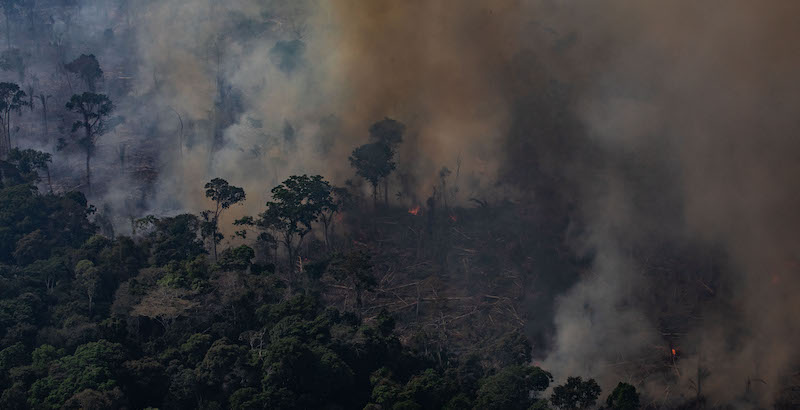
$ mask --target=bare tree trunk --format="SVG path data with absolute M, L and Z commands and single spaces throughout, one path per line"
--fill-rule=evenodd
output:
M 48 142 L 49 144 L 49 138 L 47 114 L 47 97 L 43 94 L 42 93 L 39 97 L 42 104 L 43 116 L 44 134 L 45 138 Z
M 214 257 L 214 261 L 217 262 L 218 258 L 217 253 L 217 244 L 216 235 L 217 231 L 216 222 L 215 220 L 215 226 L 214 231 L 212 235 L 212 244 Z
M 214 256 L 214 260 L 216 263 L 218 259 L 217 254 L 217 240 L 216 236 L 219 231 L 218 226 L 219 222 L 219 218 L 221 214 L 220 203 L 219 198 L 216 202 L 216 207 L 213 221 L 213 225 L 214 229 L 212 235 L 212 241 Z
M 8 113 L 6 113 L 6 117 L 7 118 L 3 119 L 2 126 L 3 135 L 2 138 L 2 148 L 0 151 L 0 155 L 5 158 L 10 152 L 11 148 L 11 142 L 8 130 L 8 126 L 5 124 L 8 120 Z
M 54 193 L 53 192 L 53 190 L 51 180 L 51 176 L 49 168 L 49 166 L 45 168 L 46 170 L 47 180 L 50 194 Z
M 88 146 L 86 152 L 86 154 L 85 167 L 86 165 L 86 176 L 87 189 L 88 191 L 90 195 L 92 191 L 91 186 L 91 172 L 90 168 L 91 150 Z
M 329 220 L 323 216 L 324 234 L 325 243 L 326 247 L 326 251 L 330 251 L 330 246 L 328 233 L 329 225 Z

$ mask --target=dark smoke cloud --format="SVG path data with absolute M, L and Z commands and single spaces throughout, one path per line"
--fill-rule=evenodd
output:
M 690 378 L 696 379 L 698 362 L 710 374 L 703 379 L 704 390 L 712 399 L 730 402 L 743 395 L 748 380 L 763 380 L 752 394 L 763 401 L 773 397 L 797 362 L 798 322 L 790 317 L 798 311 L 797 294 L 798 170 L 797 108 L 798 26 L 791 21 L 800 7 L 792 2 L 757 4 L 750 2 L 604 2 L 600 4 L 557 2 L 408 2 L 338 2 L 335 9 L 340 22 L 343 69 L 349 88 L 346 122 L 353 131 L 386 113 L 408 122 L 415 135 L 402 154 L 428 172 L 457 152 L 472 154 L 468 166 L 484 165 L 488 175 L 528 188 L 533 181 L 512 178 L 551 178 L 569 201 L 575 201 L 584 231 L 575 241 L 576 250 L 594 254 L 594 271 L 561 298 L 555 320 L 557 325 L 553 349 L 543 362 L 559 375 L 584 374 L 601 378 L 608 387 L 621 378 L 646 385 L 654 397 L 666 398 L 662 376 L 646 376 L 646 364 L 659 361 L 665 349 L 653 304 L 671 304 L 671 300 L 649 300 L 642 295 L 658 294 L 656 272 L 633 253 L 644 240 L 691 248 L 686 252 L 711 259 L 722 249 L 725 274 L 716 284 L 716 299 L 704 304 L 699 318 L 685 317 L 687 333 L 673 342 L 682 346 L 678 384 L 672 388 L 672 398 L 691 395 Z M 694 287 L 700 287 L 708 272 L 690 273 Z M 577 119 L 580 125 L 563 124 L 559 118 Z
M 704 392 L 713 398 L 729 402 L 743 394 L 748 381 L 759 379 L 760 400 L 773 397 L 797 363 L 798 322 L 790 317 L 797 309 L 798 216 L 798 122 L 792 113 L 799 109 L 796 76 L 800 55 L 796 40 L 800 30 L 791 18 L 800 7 L 791 1 L 760 4 L 745 2 L 666 2 L 637 4 L 605 3 L 603 10 L 574 7 L 567 18 L 581 40 L 571 52 L 574 63 L 589 67 L 578 105 L 590 137 L 610 152 L 631 156 L 627 163 L 646 162 L 635 172 L 658 183 L 638 185 L 625 178 L 612 178 L 604 192 L 583 188 L 593 194 L 581 204 L 595 238 L 589 240 L 597 252 L 596 273 L 564 297 L 557 319 L 560 330 L 551 363 L 557 367 L 566 362 L 576 370 L 632 361 L 647 355 L 648 347 L 657 336 L 653 325 L 635 312 L 648 312 L 653 301 L 635 302 L 636 295 L 655 284 L 640 281 L 649 275 L 625 266 L 625 251 L 649 235 L 711 248 L 722 247 L 729 262 L 716 299 L 700 314 L 702 318 L 683 340 L 687 354 L 680 362 L 681 385 L 685 391 L 691 377 L 696 380 L 697 361 L 710 372 L 704 383 Z M 641 200 L 655 195 L 678 208 L 665 214 L 657 204 Z M 589 342 L 578 342 L 571 336 L 577 326 Z M 583 303 L 600 312 L 592 316 L 580 310 Z M 664 393 L 664 386 L 652 386 L 653 393 Z M 647 170 L 655 170 L 658 177 L 647 177 Z M 597 182 L 597 177 L 586 176 L 586 181 Z

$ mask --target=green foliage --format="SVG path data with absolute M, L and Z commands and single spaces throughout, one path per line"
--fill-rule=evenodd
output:
M 215 202 L 217 209 L 226 209 L 233 205 L 242 201 L 245 199 L 245 193 L 242 188 L 231 185 L 225 180 L 221 178 L 215 178 L 205 184 L 205 196 Z
M 4 344 L 12 344 L 18 341 L 28 342 L 29 335 L 26 329 L 39 321 L 41 315 L 43 304 L 41 297 L 31 292 L 27 292 L 12 298 L 6 298 L 0 301 L 0 336 L 5 336 L 0 340 Z M 19 340 L 20 336 L 25 340 Z
M 94 232 L 94 226 L 85 218 L 90 210 L 86 206 L 85 197 L 79 193 L 68 193 L 62 196 L 39 196 L 33 187 L 25 183 L 0 187 L 0 262 L 10 263 L 20 257 L 19 264 L 24 264 L 49 257 L 55 249 L 66 246 L 78 247 Z
M 7 372 L 14 367 L 22 365 L 28 361 L 28 355 L 24 344 L 19 342 L 0 350 L 0 373 L 4 373 Z
M 289 255 L 290 266 L 294 267 L 294 257 L 302 244 L 304 237 L 312 230 L 312 224 L 318 220 L 324 213 L 330 210 L 335 206 L 331 194 L 331 185 L 320 176 L 296 175 L 289 178 L 271 190 L 272 200 L 266 203 L 267 208 L 255 222 L 256 226 L 264 230 L 273 230 L 282 234 L 283 243 L 287 250 Z
M 55 360 L 65 355 L 64 351 L 53 346 L 45 344 L 36 348 L 31 355 L 32 357 L 32 365 L 37 368 L 45 369 Z
M 594 379 L 583 381 L 581 377 L 568 377 L 567 381 L 565 384 L 554 387 L 550 400 L 553 405 L 563 410 L 578 410 L 590 408 L 594 406 L 601 392 L 601 389 Z
M 325 207 L 330 206 L 329 189 L 329 184 L 318 175 L 312 176 L 303 175 L 301 176 L 292 176 L 276 187 L 272 189 L 272 201 L 266 202 L 267 210 L 260 216 L 267 226 L 275 227 L 277 230 L 303 236 L 311 230 L 311 226 L 317 219 Z
M 36 381 L 31 387 L 28 401 L 32 407 L 57 409 L 63 407 L 67 401 L 75 395 L 88 389 L 103 392 L 112 391 L 117 384 L 116 376 L 125 357 L 125 353 L 122 345 L 102 340 L 79 346 L 73 355 L 66 356 L 57 360 L 51 365 L 47 376 Z
M 391 370 L 385 367 L 382 367 L 370 376 L 370 381 L 373 386 L 371 397 L 371 402 L 383 407 L 389 408 L 397 401 L 402 390 L 402 385 L 394 380 Z
M 154 264 L 161 266 L 171 261 L 183 261 L 193 259 L 205 252 L 200 236 L 200 222 L 195 215 L 187 214 L 183 214 L 172 217 L 154 220 L 154 229 L 148 236 L 152 243 L 151 250 Z
M 456 386 L 449 380 L 441 375 L 433 369 L 427 369 L 420 374 L 413 376 L 399 395 L 401 402 L 413 402 L 423 409 L 440 409 L 454 394 L 456 390 Z
M 239 246 L 239 247 L 227 249 L 223 251 L 217 263 L 220 269 L 227 270 L 232 270 L 245 271 L 250 267 L 252 259 L 255 257 L 255 252 L 251 247 L 244 245 Z
M 187 357 L 187 363 L 197 364 L 202 360 L 206 353 L 212 342 L 212 338 L 210 335 L 197 333 L 190 336 L 187 341 L 180 346 L 180 352 Z
M 41 195 L 32 185 L 34 172 L 49 159 L 34 152 L 15 151 L 11 162 L 0 163 L 0 408 L 172 408 L 299 409 L 306 408 L 443 409 L 547 408 L 539 396 L 552 380 L 547 372 L 529 365 L 532 347 L 521 332 L 513 332 L 468 356 L 427 348 L 432 344 L 423 331 L 418 348 L 402 344 L 397 329 L 408 331 L 404 313 L 366 306 L 363 294 L 377 288 L 376 270 L 392 269 L 378 247 L 358 245 L 359 252 L 342 241 L 344 252 L 325 253 L 318 247 L 313 259 L 302 259 L 307 282 L 292 282 L 292 273 L 278 268 L 270 275 L 257 275 L 262 248 L 243 245 L 223 250 L 214 261 L 207 257 L 202 241 L 203 221 L 195 215 L 186 214 L 163 218 L 146 217 L 134 222 L 135 236 L 110 238 L 98 234 L 87 218 L 93 210 L 81 192 Z M 275 189 L 267 210 L 258 219 L 242 218 L 240 225 L 256 226 L 275 243 L 275 235 L 289 236 L 290 252 L 298 252 L 302 238 L 346 205 L 348 193 L 318 176 L 293 176 Z M 217 179 L 207 187 L 218 212 L 242 200 L 244 192 Z M 608 403 L 616 408 L 630 400 L 616 390 Z M 588 399 L 579 400 L 559 402 L 564 409 L 584 406 Z M 346 291 L 345 313 L 333 308 Z M 560 387 L 571 393 L 572 383 Z
M 224 210 L 237 203 L 244 201 L 245 197 L 245 193 L 243 189 L 229 184 L 226 180 L 219 178 L 215 178 L 205 184 L 205 196 L 215 202 L 215 209 L 201 213 L 203 220 L 201 224 L 201 233 L 204 238 L 210 238 L 213 246 L 214 258 L 217 259 L 217 244 L 223 239 L 223 235 L 219 231 L 219 220 L 220 216 Z
M 620 382 L 608 397 L 606 403 L 607 408 L 613 410 L 635 410 L 640 408 L 639 395 L 637 392 L 635 387 L 629 384 L 622 382 Z
M 25 179 L 30 182 L 39 182 L 40 178 L 38 171 L 43 170 L 47 170 L 49 166 L 48 164 L 52 162 L 52 154 L 30 149 L 21 150 L 17 148 L 13 148 L 9 153 L 7 160 L 16 166 Z
M 230 343 L 231 342 L 224 338 L 218 340 L 213 343 L 206 353 L 204 358 L 197 368 L 197 373 L 198 381 L 208 386 L 215 386 L 223 391 L 228 396 L 230 395 L 240 387 L 240 380 L 241 368 L 245 366 L 247 349 L 243 346 Z
M 172 261 L 166 267 L 166 272 L 164 276 L 157 281 L 159 285 L 165 287 L 191 289 L 199 291 L 205 288 L 208 284 L 209 269 L 206 259 L 204 255 L 201 255 L 190 261 Z
M 251 387 L 246 387 L 238 390 L 231 395 L 229 401 L 230 408 L 233 410 L 262 410 L 265 399 L 258 389 Z
M 271 336 L 271 342 L 265 354 L 264 376 L 262 380 L 265 391 L 276 390 L 283 388 L 289 390 L 285 392 L 296 401 L 299 408 L 317 406 L 327 402 L 338 392 L 348 389 L 353 379 L 353 374 L 350 368 L 335 352 L 313 340 L 307 339 L 306 329 L 296 329 L 300 334 L 292 337 L 293 330 L 286 329 Z
M 514 365 L 502 369 L 496 374 L 488 377 L 483 380 L 477 394 L 475 407 L 482 409 L 492 409 L 525 410 L 535 403 L 539 393 L 547 389 L 553 377 L 547 372 L 537 367 L 522 365 Z

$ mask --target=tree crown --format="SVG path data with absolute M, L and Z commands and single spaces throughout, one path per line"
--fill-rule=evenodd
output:
M 375 187 L 380 180 L 386 177 L 395 169 L 396 165 L 393 161 L 393 152 L 390 146 L 382 142 L 375 142 L 362 145 L 354 150 L 349 158 L 352 167 L 356 169 L 356 173 L 367 180 Z
M 219 204 L 221 209 L 226 209 L 235 204 L 244 200 L 246 196 L 245 192 L 242 188 L 231 185 L 225 180 L 221 178 L 214 178 L 205 185 L 205 196 Z

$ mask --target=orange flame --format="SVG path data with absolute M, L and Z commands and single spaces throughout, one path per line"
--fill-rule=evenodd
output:
M 418 215 L 420 211 L 420 207 L 418 206 L 414 206 L 416 207 L 410 208 L 408 209 L 408 213 L 412 215 Z
M 671 349 L 672 355 L 675 356 L 676 356 L 676 349 L 672 348 L 674 349 Z

